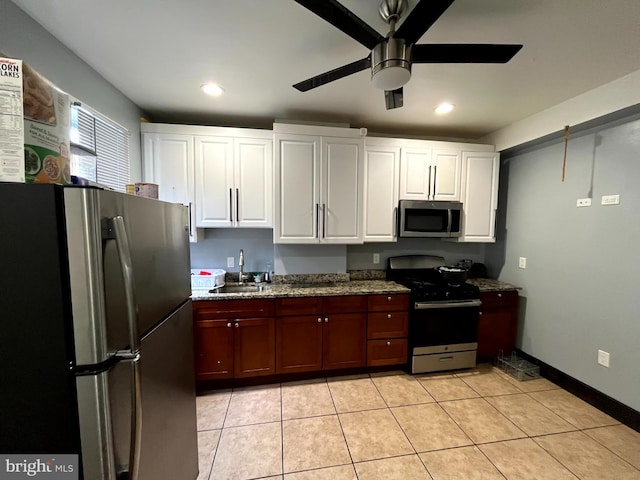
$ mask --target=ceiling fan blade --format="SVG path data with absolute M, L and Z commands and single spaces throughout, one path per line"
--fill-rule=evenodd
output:
M 398 88 L 398 89 L 390 91 L 385 91 L 385 99 L 386 109 L 388 110 L 403 107 L 403 87 Z
M 352 38 L 371 50 L 379 43 L 383 41 L 384 37 L 354 14 L 335 0 L 294 0 L 299 4 L 325 20 Z
M 302 92 L 305 92 L 309 90 L 350 75 L 369 68 L 371 67 L 370 57 L 365 58 L 316 76 L 293 85 L 293 87 Z
M 394 34 L 395 38 L 402 38 L 408 43 L 412 44 L 418 41 L 424 34 L 447 9 L 452 4 L 454 0 L 421 0 L 413 9 Z
M 412 47 L 412 63 L 506 63 L 522 48 L 522 45 L 508 44 L 419 44 Z

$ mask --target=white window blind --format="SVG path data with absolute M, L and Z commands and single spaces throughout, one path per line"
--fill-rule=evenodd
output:
M 96 112 L 73 104 L 71 116 L 71 140 L 72 174 L 83 177 L 119 191 L 124 192 L 129 181 L 129 131 Z

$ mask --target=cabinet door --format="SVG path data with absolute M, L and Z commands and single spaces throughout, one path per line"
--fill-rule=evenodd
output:
M 364 139 L 358 138 L 322 137 L 322 177 L 321 197 L 322 201 L 321 212 L 321 231 L 320 238 L 322 243 L 337 243 L 341 244 L 362 243 L 363 236 L 362 227 L 362 197 L 363 185 Z
M 366 313 L 353 313 L 351 314 L 333 314 L 325 316 L 323 320 L 323 369 L 328 370 L 364 366 L 366 362 Z
M 322 369 L 322 339 L 323 325 L 322 318 L 318 315 L 300 315 L 298 316 L 286 316 L 277 318 L 276 339 L 276 373 L 318 371 Z
M 400 199 L 417 200 L 428 200 L 432 194 L 432 179 L 431 150 L 420 148 L 401 148 L 401 154 L 400 177 Z
M 495 242 L 495 226 L 498 190 L 499 160 L 499 153 L 483 152 L 476 153 L 464 152 L 462 157 L 465 168 L 465 178 L 462 197 L 464 211 L 462 235 L 458 241 L 473 242 Z
M 319 192 L 320 163 L 319 159 L 320 149 L 320 137 L 314 136 L 277 134 L 275 138 L 276 143 L 275 148 L 275 208 L 274 243 L 318 243 L 318 217 L 320 205 Z
M 232 320 L 224 319 L 219 320 L 212 320 L 196 321 L 194 324 L 194 339 L 195 371 L 197 380 L 225 378 L 232 378 L 234 370 L 234 330 Z
M 367 145 L 365 152 L 364 220 L 364 241 L 379 242 L 394 242 L 397 238 L 397 209 L 399 197 L 399 177 L 400 151 L 399 147 L 371 146 Z
M 144 181 L 159 184 L 159 199 L 174 203 L 181 203 L 189 208 L 189 225 L 190 241 L 197 242 L 196 219 L 197 208 L 195 208 L 194 159 L 194 148 L 193 137 L 189 135 L 159 134 L 152 133 L 143 133 Z
M 461 155 L 459 151 L 444 151 L 434 150 L 432 160 L 433 170 L 432 185 L 433 183 L 432 193 L 432 199 L 436 200 L 451 201 L 460 201 L 460 189 L 462 173 L 461 174 L 462 164 Z
M 235 219 L 235 214 L 232 206 L 236 193 L 233 187 L 233 139 L 224 137 L 195 137 L 196 190 L 197 220 L 196 225 L 200 227 L 228 227 L 233 226 Z
M 517 330 L 519 297 L 517 291 L 506 291 L 502 292 L 481 292 L 480 297 L 482 304 L 479 317 L 478 336 L 478 345 L 477 358 L 482 359 L 495 359 L 499 354 L 510 355 L 515 348 Z
M 235 138 L 234 147 L 235 220 L 238 227 L 269 228 L 273 226 L 272 216 L 273 208 L 273 174 L 272 141 L 267 139 L 255 139 Z
M 405 338 L 392 338 L 380 340 L 369 340 L 367 344 L 367 366 L 393 365 L 404 364 L 408 362 L 408 340 Z
M 264 318 L 248 318 L 235 320 L 233 329 L 235 334 L 234 371 L 235 377 L 246 377 L 275 374 L 275 320 L 271 317 Z

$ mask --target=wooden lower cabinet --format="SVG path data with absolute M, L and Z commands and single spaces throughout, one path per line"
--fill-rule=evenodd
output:
M 408 342 L 407 338 L 395 338 L 386 340 L 369 340 L 367 343 L 367 366 L 376 366 L 402 364 L 407 363 L 408 359 Z
M 276 300 L 277 326 L 276 331 L 276 373 L 305 372 L 366 366 L 366 296 L 338 296 L 336 297 L 311 297 L 302 302 L 300 298 L 284 298 Z
M 515 348 L 518 318 L 518 291 L 502 291 L 500 292 L 481 292 L 480 297 L 481 303 L 478 330 L 478 347 L 477 356 L 478 360 L 494 360 L 501 352 L 505 355 L 510 355 Z
M 208 301 L 194 302 L 194 344 L 196 380 L 207 380 L 246 377 L 275 374 L 275 320 L 273 316 L 273 300 L 232 301 Z
M 399 365 L 408 363 L 408 318 L 409 298 L 408 294 L 395 294 L 393 295 L 371 295 L 368 300 L 367 355 L 367 366 Z

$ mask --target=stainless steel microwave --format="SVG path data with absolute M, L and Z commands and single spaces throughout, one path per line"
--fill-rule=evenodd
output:
M 459 237 L 461 234 L 462 202 L 408 200 L 400 200 L 398 210 L 399 218 L 398 225 L 399 229 L 398 234 L 401 237 Z

